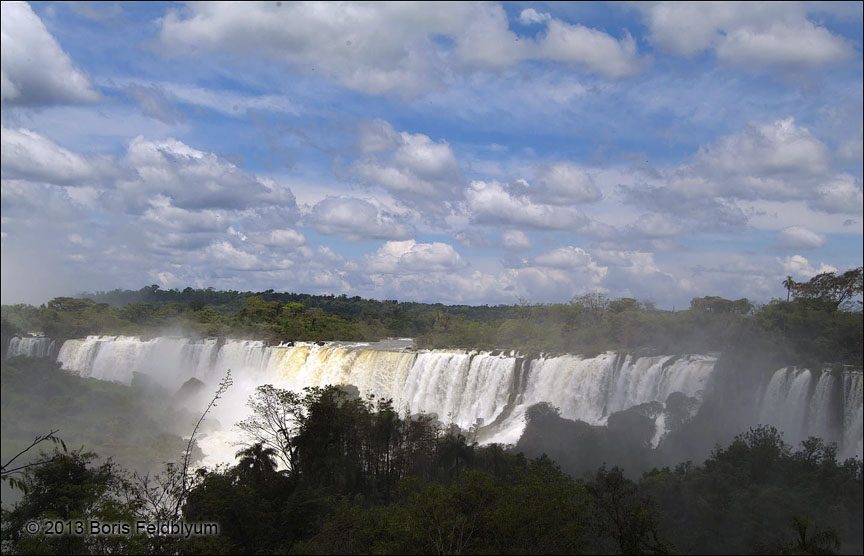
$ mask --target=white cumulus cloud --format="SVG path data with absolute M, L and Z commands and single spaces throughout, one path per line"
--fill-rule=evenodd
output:
M 161 21 L 160 42 L 167 55 L 198 55 L 209 52 L 222 52 L 234 58 L 244 55 L 274 59 L 301 71 L 322 73 L 348 88 L 373 94 L 393 94 L 409 98 L 443 87 L 449 70 L 466 71 L 509 68 L 529 59 L 563 62 L 578 69 L 612 78 L 626 77 L 639 72 L 645 64 L 637 55 L 635 41 L 627 34 L 620 40 L 602 31 L 557 19 L 531 9 L 523 11 L 518 20 L 545 24 L 546 28 L 537 39 L 517 35 L 510 30 L 507 14 L 500 4 L 488 3 L 366 3 L 249 2 L 242 5 L 219 2 L 200 2 L 169 11 Z M 441 36 L 450 39 L 447 46 L 440 40 Z
M 515 250 L 526 250 L 531 248 L 531 243 L 528 237 L 522 231 L 516 230 L 507 230 L 502 235 L 502 244 L 505 248 Z
M 306 237 L 299 231 L 292 229 L 275 229 L 268 232 L 260 232 L 250 237 L 255 242 L 269 247 L 273 247 L 293 249 L 301 246 L 306 243 Z
M 206 261 L 215 263 L 231 269 L 244 270 L 252 269 L 259 265 L 259 260 L 255 255 L 244 251 L 237 248 L 227 241 L 215 242 L 204 249 L 202 254 Z
M 798 3 L 750 2 L 656 2 L 636 5 L 646 14 L 653 42 L 659 47 L 676 54 L 689 56 L 708 49 L 715 51 L 720 60 L 731 64 L 748 66 L 815 67 L 843 59 L 853 54 L 850 45 L 843 39 L 808 19 L 805 6 Z
M 400 241 L 389 241 L 366 259 L 366 269 L 370 272 L 378 274 L 411 273 L 420 273 L 446 271 L 464 267 L 465 263 L 459 254 L 451 245 L 439 242 L 427 243 L 417 243 L 414 239 Z
M 647 176 L 647 182 L 656 181 L 658 185 L 620 186 L 628 201 L 643 209 L 649 209 L 672 219 L 669 225 L 659 226 L 656 220 L 637 222 L 632 229 L 647 234 L 652 229 L 659 233 L 672 232 L 676 224 L 684 224 L 691 229 L 741 229 L 751 219 L 765 220 L 754 207 L 772 203 L 786 206 L 801 201 L 815 210 L 831 213 L 861 214 L 862 192 L 860 180 L 848 174 L 837 174 L 832 167 L 832 157 L 828 146 L 805 127 L 798 125 L 793 118 L 789 117 L 767 123 L 753 122 L 741 131 L 724 136 L 698 150 L 687 163 L 668 170 L 658 170 L 654 176 Z
M 93 102 L 99 98 L 89 79 L 72 61 L 26 2 L 4 1 L 1 8 L 2 46 L 0 50 L 0 95 L 3 103 L 22 105 L 41 105 L 59 103 Z
M 572 163 L 565 162 L 549 165 L 540 171 L 537 180 L 537 187 L 530 192 L 531 197 L 538 201 L 553 204 L 586 203 L 596 201 L 601 198 L 601 194 L 595 186 L 591 175 L 582 167 Z
M 175 139 L 152 141 L 139 136 L 131 141 L 123 163 L 135 171 L 134 178 L 121 181 L 118 185 L 131 209 L 157 194 L 171 198 L 175 206 L 188 209 L 212 208 L 219 209 L 242 209 L 255 206 L 274 205 L 294 209 L 295 199 L 290 189 L 280 186 L 271 180 L 258 177 L 243 170 L 227 160 L 213 153 L 195 149 Z
M 464 179 L 452 149 L 446 141 L 434 141 L 426 135 L 397 132 L 386 122 L 376 120 L 362 127 L 358 147 L 364 155 L 352 164 L 350 172 L 368 186 L 379 186 L 407 204 L 421 207 L 429 211 L 440 212 L 444 209 L 442 201 L 451 200 L 459 195 Z
M 535 264 L 555 268 L 574 268 L 585 267 L 593 262 L 591 257 L 587 252 L 580 248 L 571 246 L 564 246 L 538 256 L 534 260 Z
M 306 219 L 309 225 L 321 233 L 329 235 L 337 235 L 350 240 L 375 239 L 395 239 L 407 237 L 409 230 L 405 223 L 397 216 L 379 208 L 366 200 L 350 197 L 328 197 L 315 205 Z
M 2 165 L 4 178 L 13 177 L 24 177 L 32 180 L 63 184 L 81 185 L 100 176 L 102 172 L 89 160 L 58 145 L 46 137 L 27 129 L 11 129 L 3 127 L 0 131 Z
M 864 201 L 861 181 L 847 174 L 843 174 L 835 177 L 828 182 L 821 185 L 817 188 L 817 198 L 810 204 L 815 208 L 831 213 L 861 214 Z
M 466 200 L 465 208 L 475 223 L 536 229 L 576 230 L 586 225 L 588 220 L 582 211 L 572 206 L 560 206 L 533 202 L 527 195 L 520 195 L 513 193 L 501 182 L 476 180 L 471 182 L 465 193 Z
M 537 58 L 547 59 L 571 64 L 577 67 L 612 78 L 621 78 L 641 73 L 646 61 L 638 58 L 635 40 L 629 33 L 619 40 L 604 32 L 577 24 L 572 24 L 553 19 L 548 22 L 546 33 L 538 40 L 537 49 L 539 54 Z
M 838 270 L 833 266 L 821 263 L 819 267 L 814 267 L 806 257 L 797 254 L 777 259 L 785 274 L 790 275 L 799 281 L 805 281 L 820 273 L 831 272 L 835 272 Z
M 826 244 L 826 237 L 802 226 L 790 226 L 778 232 L 777 237 L 778 244 L 782 247 L 789 249 L 802 249 L 806 250 L 819 248 Z
M 753 123 L 740 132 L 720 138 L 717 142 L 700 149 L 691 164 L 679 170 L 674 187 L 686 193 L 690 190 L 723 196 L 730 195 L 743 198 L 792 199 L 807 195 L 814 181 L 826 176 L 830 166 L 828 148 L 806 128 L 797 125 L 792 117 L 768 123 Z
M 532 8 L 528 8 L 521 11 L 518 19 L 521 24 L 527 25 L 546 22 L 551 19 L 551 14 L 543 12 L 544 13 L 538 12 Z

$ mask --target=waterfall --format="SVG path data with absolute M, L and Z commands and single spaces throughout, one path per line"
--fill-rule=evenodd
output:
M 609 414 L 652 401 L 664 403 L 669 394 L 677 391 L 700 399 L 707 381 L 713 371 L 716 358 L 706 356 L 689 356 L 675 360 L 669 356 L 637 358 L 607 353 L 586 359 L 579 356 L 567 355 L 540 358 L 532 361 L 530 365 L 525 390 L 518 405 L 507 418 L 505 426 L 500 426 L 489 442 L 515 443 L 521 434 L 525 413 L 530 406 L 545 401 L 559 408 L 562 417 L 583 421 L 594 425 L 605 424 Z M 659 429 L 665 425 L 662 413 L 655 424 Z M 655 445 L 661 439 L 658 435 L 654 440 Z
M 769 382 L 763 397 L 759 419 L 760 423 L 773 425 L 784 432 L 784 439 L 793 445 L 806 438 L 810 388 L 812 380 L 812 374 L 810 370 L 790 367 L 780 369 L 775 372 Z
M 864 415 L 864 407 L 862 407 L 862 386 L 864 386 L 864 377 L 861 372 L 852 372 L 844 374 L 843 380 L 843 397 L 844 401 L 843 424 L 843 436 L 840 457 L 862 457 L 862 435 L 864 431 L 862 427 L 862 415 Z
M 149 340 L 141 340 L 136 337 L 112 336 L 90 336 L 83 340 L 66 340 L 60 350 L 57 358 L 63 369 L 77 371 L 82 376 L 130 384 L 135 372 L 149 375 L 168 388 L 177 388 L 192 376 L 207 382 L 211 374 L 211 357 L 216 345 L 216 339 L 193 341 L 185 338 L 160 337 Z
M 258 385 L 269 383 L 281 388 L 299 391 L 304 387 L 346 383 L 356 386 L 362 394 L 391 399 L 402 414 L 426 412 L 466 430 L 473 427 L 478 441 L 516 443 L 524 428 L 524 414 L 531 405 L 544 401 L 559 407 L 563 417 L 602 425 L 611 413 L 651 401 L 664 402 L 673 391 L 700 398 L 717 359 L 705 356 L 669 357 L 635 357 L 606 353 L 590 359 L 571 355 L 542 356 L 529 361 L 515 354 L 461 350 L 408 350 L 406 341 L 374 345 L 334 343 L 269 346 L 260 341 L 228 340 L 219 346 L 216 341 L 166 337 L 147 340 L 121 336 L 91 336 L 85 339 L 65 341 L 57 357 L 63 368 L 85 376 L 130 384 L 135 372 L 148 374 L 165 387 L 176 388 L 192 376 L 212 386 L 231 368 L 234 384 L 214 414 L 223 429 L 200 441 L 210 463 L 233 460 L 233 442 L 240 440 L 232 425 L 249 415 L 245 402 Z M 659 415 L 655 445 L 662 435 L 663 415 Z
M 35 337 L 12 337 L 10 341 L 7 353 L 7 358 L 22 356 L 31 358 L 51 356 L 54 349 L 55 342 L 52 338 L 37 336 Z
M 319 345 L 311 343 L 271 346 L 259 341 L 229 339 L 223 342 L 172 337 L 147 339 L 119 336 L 94 336 L 64 342 L 57 357 L 63 368 L 85 376 L 130 384 L 135 373 L 145 373 L 167 388 L 174 389 L 193 376 L 213 388 L 230 368 L 234 384 L 212 415 L 221 428 L 199 441 L 208 465 L 233 460 L 236 443 L 243 440 L 233 425 L 250 414 L 245 403 L 258 385 L 267 384 L 300 392 L 304 387 L 346 383 L 357 387 L 361 394 L 390 399 L 402 414 L 426 412 L 466 430 L 472 429 L 478 442 L 516 443 L 523 432 L 525 413 L 531 405 L 545 401 L 559 408 L 562 417 L 603 426 L 612 413 L 650 402 L 665 403 L 669 395 L 677 391 L 701 401 L 715 368 L 716 357 L 705 355 L 639 357 L 608 352 L 590 358 L 574 355 L 542 355 L 530 358 L 511 353 L 460 350 L 412 350 L 410 340 L 363 344 L 336 342 Z M 793 445 L 812 434 L 840 443 L 840 456 L 862 455 L 862 375 L 850 370 L 842 374 L 789 367 L 776 370 L 764 386 L 755 420 L 783 429 L 786 441 Z M 651 443 L 656 447 L 666 430 L 666 415 L 662 411 L 654 418 L 657 430 Z
M 839 384 L 834 374 L 829 371 L 821 371 L 808 406 L 808 418 L 806 430 L 808 436 L 816 436 L 829 441 L 840 441 L 836 431 L 839 429 L 836 409 L 839 407 L 838 392 Z
M 811 435 L 839 444 L 838 458 L 862 457 L 862 375 L 860 371 L 846 370 L 839 374 L 828 369 L 814 374 L 812 370 L 786 367 L 777 370 L 773 373 L 763 394 L 759 419 L 760 423 L 773 425 L 784 432 L 784 440 L 794 446 Z

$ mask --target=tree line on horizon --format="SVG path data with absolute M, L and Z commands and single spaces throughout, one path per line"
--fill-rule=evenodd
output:
M 788 296 L 759 306 L 746 299 L 730 300 L 714 296 L 693 299 L 687 310 L 669 312 L 632 298 L 612 299 L 597 293 L 574 297 L 569 303 L 475 306 L 368 300 L 356 297 L 289 293 L 221 291 L 206 289 L 161 290 L 156 284 L 136 290 L 117 290 L 57 298 L 42 306 L 4 305 L 2 309 L 4 348 L 10 336 L 38 331 L 55 338 L 72 338 L 95 334 L 157 335 L 178 334 L 201 337 L 239 337 L 270 341 L 375 340 L 386 337 L 414 337 L 419 348 L 508 349 L 525 353 L 548 352 L 594 354 L 610 350 L 638 350 L 668 353 L 722 351 L 743 343 L 759 342 L 778 354 L 780 363 L 818 365 L 840 363 L 862 365 L 862 266 L 842 273 L 823 273 L 806 282 L 784 281 Z

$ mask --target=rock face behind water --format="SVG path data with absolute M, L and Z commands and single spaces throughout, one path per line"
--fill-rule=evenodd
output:
M 151 376 L 145 373 L 133 371 L 132 376 L 131 386 L 139 388 L 152 393 L 161 393 L 168 394 L 168 392 Z
M 179 402 L 184 402 L 193 399 L 203 392 L 206 388 L 205 383 L 198 379 L 193 377 L 183 383 L 174 396 L 175 400 Z

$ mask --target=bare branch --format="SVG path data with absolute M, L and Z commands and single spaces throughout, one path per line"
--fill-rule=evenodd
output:
M 66 447 L 64 442 L 55 435 L 59 432 L 59 429 L 55 429 L 45 435 L 37 436 L 31 444 L 21 451 L 0 467 L 0 476 L 4 477 L 9 474 L 24 468 L 22 467 L 16 468 L 11 470 L 7 470 L 8 466 L 14 461 L 40 443 L 49 440 L 55 444 L 60 443 L 66 452 Z M 43 464 L 48 462 L 39 462 Z

